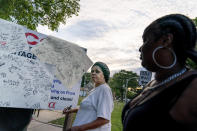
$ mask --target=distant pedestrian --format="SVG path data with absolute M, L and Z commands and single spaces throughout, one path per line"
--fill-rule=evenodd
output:
M 146 86 L 142 93 L 133 100 L 127 104 L 123 110 L 122 117 L 124 131 L 182 131 L 197 131 L 197 70 L 191 70 L 186 67 L 186 59 L 189 58 L 196 62 L 197 62 L 197 55 L 196 51 L 194 51 L 196 43 L 196 28 L 193 22 L 186 16 L 179 14 L 171 14 L 160 18 L 151 23 L 144 31 L 143 37 L 143 44 L 140 48 L 141 58 L 143 67 L 152 72 L 155 72 L 155 79 L 146 85 Z
M 106 64 L 105 64 L 101 62 L 96 62 L 91 69 L 91 77 L 95 85 L 95 87 L 87 97 L 83 99 L 83 100 L 80 105 L 80 109 L 73 109 L 69 110 L 65 109 L 62 113 L 68 113 L 77 112 L 76 118 L 75 120 L 72 128 L 67 131 L 111 131 L 111 115 L 113 108 L 113 98 L 111 90 L 107 83 L 109 79 L 110 73 L 109 69 Z

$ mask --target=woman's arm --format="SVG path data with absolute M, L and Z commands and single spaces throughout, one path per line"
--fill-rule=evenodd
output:
M 66 131 L 83 131 L 91 129 L 94 129 L 99 127 L 105 124 L 109 123 L 109 120 L 99 117 L 97 119 L 89 123 L 79 126 L 75 126 L 71 128 L 68 130 Z
M 170 116 L 171 114 L 172 118 L 178 122 L 183 124 L 189 127 L 197 128 L 197 94 L 196 96 L 197 88 L 197 78 L 195 78 L 188 86 L 186 89 L 182 94 L 170 111 Z

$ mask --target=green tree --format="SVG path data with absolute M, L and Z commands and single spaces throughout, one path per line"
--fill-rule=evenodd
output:
M 186 61 L 186 65 L 191 68 L 193 69 L 197 69 L 197 64 L 190 59 L 187 59 Z M 197 27 L 197 17 L 194 19 L 193 20 L 194 23 Z M 197 45 L 195 49 L 197 50 Z
M 126 81 L 129 80 L 128 83 L 127 87 L 136 88 L 138 86 L 138 82 L 137 81 L 139 76 L 135 73 L 134 73 L 131 71 L 122 70 L 119 72 L 114 74 L 112 78 L 110 79 L 109 84 L 112 89 L 113 92 L 115 92 L 116 96 L 120 96 L 121 100 L 123 100 L 124 93 L 126 88 L 125 89 L 126 84 Z
M 82 77 L 81 87 L 83 87 L 91 81 L 91 73 L 85 73 Z
M 81 0 L 0 0 L 0 18 L 10 21 L 12 21 L 18 24 L 23 25 L 30 29 L 35 30 L 38 25 L 39 24 L 43 25 L 47 25 L 49 29 L 53 30 L 57 30 L 60 24 L 61 23 L 65 24 L 67 19 L 71 17 L 73 16 L 71 15 L 78 15 L 78 13 L 80 8 L 79 1 Z
M 128 99 L 133 99 L 138 93 L 135 91 L 128 91 L 127 96 Z
M 193 69 L 197 69 L 197 64 L 190 59 L 188 58 L 186 61 L 186 65 L 191 68 Z
M 193 20 L 194 23 L 197 27 L 197 17 L 194 19 Z

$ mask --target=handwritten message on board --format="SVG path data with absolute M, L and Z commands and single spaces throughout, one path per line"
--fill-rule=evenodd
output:
M 64 109 L 66 107 L 72 106 L 73 108 L 77 106 L 79 94 L 80 91 L 81 81 L 78 81 L 72 88 L 68 88 L 63 85 L 62 85 L 61 81 L 57 80 L 59 79 L 54 78 L 52 87 L 51 88 L 51 93 L 49 103 L 48 102 L 48 107 L 49 109 L 60 110 Z
M 45 65 L 42 64 L 35 60 L 12 54 L 9 54 L 5 52 L 1 51 L 0 54 L 0 84 L 1 88 L 0 95 L 0 107 L 17 107 L 30 108 L 39 109 L 41 108 L 46 109 L 48 106 L 48 102 L 50 98 L 51 86 L 52 86 L 53 74 L 49 73 L 45 66 Z
M 32 48 L 32 51 L 42 62 L 47 63 L 54 65 L 56 65 L 56 70 L 55 74 L 58 79 L 62 82 L 65 87 L 72 88 L 76 83 L 76 82 L 80 80 L 82 76 L 89 68 L 92 64 L 92 62 L 88 57 L 85 52 L 82 48 L 72 43 L 66 42 L 68 41 L 63 40 L 50 36 L 49 37 L 42 41 L 39 45 L 34 48 Z
M 21 26 L 4 20 L 0 19 L 0 50 L 2 51 L 11 52 L 15 52 L 23 50 L 28 50 L 29 48 L 28 44 L 27 43 L 26 37 L 25 36 L 24 27 Z
M 0 90 L 1 88 L 0 97 L 0 107 L 14 107 L 21 108 L 44 109 L 63 109 L 64 107 L 72 105 L 72 107 L 76 106 L 78 100 L 80 88 L 80 80 L 84 72 L 86 72 L 92 64 L 91 60 L 87 56 L 83 48 L 76 45 L 63 40 L 48 36 L 28 29 L 24 27 L 11 22 L 0 19 Z M 30 51 L 35 48 L 37 54 Z M 47 38 L 48 40 L 42 41 Z

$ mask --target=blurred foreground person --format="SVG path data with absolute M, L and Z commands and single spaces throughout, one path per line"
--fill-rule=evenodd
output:
M 155 131 L 178 131 L 182 130 L 189 131 L 196 131 L 197 129 L 197 71 L 188 69 L 186 66 L 186 59 L 189 58 L 196 62 L 197 62 L 197 54 L 194 50 L 196 42 L 196 28 L 193 22 L 187 17 L 183 15 L 179 14 L 171 14 L 160 18 L 151 23 L 144 31 L 142 38 L 143 38 L 143 44 L 140 48 L 142 64 L 143 67 L 152 72 L 155 72 L 155 79 L 147 84 L 143 92 L 125 106 L 122 113 L 122 120 L 124 128 L 123 131 L 142 131 L 146 130 Z
M 12 108 L 0 107 L 0 131 L 27 131 L 28 124 L 30 123 L 32 117 L 33 111 L 33 109 L 28 109 L 16 108 Z

